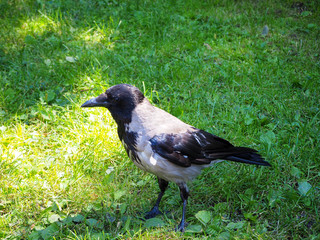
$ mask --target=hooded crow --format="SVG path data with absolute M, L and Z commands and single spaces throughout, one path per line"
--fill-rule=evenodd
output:
M 185 217 L 186 206 L 189 193 L 187 182 L 192 180 L 201 173 L 201 170 L 213 164 L 224 160 L 257 165 L 269 166 L 271 165 L 260 156 L 255 149 L 244 147 L 235 147 L 226 140 L 202 130 L 196 128 L 183 122 L 165 111 L 153 106 L 138 88 L 127 84 L 120 84 L 109 88 L 103 93 L 97 97 L 87 101 L 80 107 L 104 107 L 108 109 L 116 122 L 118 127 L 118 135 L 128 155 L 135 165 L 141 169 L 157 176 L 160 192 L 153 208 L 145 216 L 146 219 L 154 217 L 161 213 L 159 209 L 159 204 L 170 181 L 176 183 L 180 190 L 180 195 L 183 203 L 182 219 L 176 230 L 184 231 L 186 226 Z

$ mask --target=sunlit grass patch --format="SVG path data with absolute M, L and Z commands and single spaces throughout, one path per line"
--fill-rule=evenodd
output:
M 121 24 L 121 20 L 118 24 L 116 28 L 113 28 L 113 21 L 114 20 L 110 19 L 109 24 L 106 26 L 103 24 L 96 25 L 96 27 L 91 28 L 84 31 L 78 34 L 77 38 L 80 40 L 84 40 L 84 42 L 92 48 L 93 47 L 99 47 L 98 44 L 99 43 L 105 47 L 106 49 L 111 50 L 114 48 L 115 42 L 117 39 L 117 35 L 119 34 L 119 30 L 118 30 Z
M 83 123 L 83 113 L 80 119 L 65 111 L 65 115 L 56 116 L 56 119 L 51 121 L 49 125 L 43 124 L 37 119 L 32 125 L 17 124 L 15 128 L 11 129 L 1 136 L 1 153 L 2 157 L 1 180 L 1 196 L 7 195 L 5 206 L 3 210 L 9 214 L 13 211 L 22 213 L 23 211 L 32 212 L 37 215 L 53 201 L 62 201 L 60 195 L 63 193 L 69 195 L 70 199 L 65 199 L 68 203 L 73 205 L 96 199 L 97 194 L 93 194 L 92 189 L 96 189 L 97 193 L 96 181 L 91 178 L 101 174 L 106 174 L 107 169 L 114 166 L 116 159 L 112 158 L 119 150 L 119 144 L 116 140 L 115 129 L 114 125 L 110 120 L 110 115 L 103 119 L 101 115 L 90 113 L 87 122 Z M 71 196 L 77 195 L 79 191 L 88 193 L 84 199 L 80 198 L 75 199 Z M 105 157 L 102 159 L 95 157 L 97 153 Z M 87 146 L 89 146 L 90 151 L 82 151 Z M 15 201 L 20 205 L 14 204 L 14 209 L 10 207 Z M 39 209 L 36 209 L 39 203 Z
M 60 33 L 61 35 L 61 23 L 58 19 L 54 19 L 44 13 L 40 12 L 40 15 L 36 17 L 36 16 L 30 18 L 26 18 L 17 32 L 21 34 L 22 35 L 31 34 L 35 36 L 39 35 L 43 35 L 45 33 L 49 31 L 55 32 L 59 34 Z

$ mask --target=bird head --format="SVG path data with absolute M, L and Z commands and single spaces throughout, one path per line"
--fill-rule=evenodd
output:
M 90 99 L 80 106 L 83 107 L 104 107 L 108 109 L 111 113 L 113 117 L 116 121 L 129 122 L 131 121 L 131 116 L 132 112 L 136 106 L 142 102 L 145 98 L 142 92 L 137 88 L 131 85 L 127 84 L 120 84 L 111 87 L 97 97 Z

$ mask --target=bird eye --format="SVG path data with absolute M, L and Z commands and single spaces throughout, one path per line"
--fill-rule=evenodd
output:
M 108 99 L 111 100 L 113 99 L 113 96 L 109 93 L 107 94 L 106 94 Z
M 119 97 L 111 95 L 112 94 L 108 94 L 107 96 L 108 100 L 114 102 L 118 102 L 119 101 Z

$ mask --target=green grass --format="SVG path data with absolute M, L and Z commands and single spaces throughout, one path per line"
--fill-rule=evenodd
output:
M 222 1 L 147 1 L 111 1 L 103 0 L 81 1 L 33 1 L 14 0 L 0 2 L 0 239 L 173 239 L 177 238 L 240 239 L 319 239 L 320 225 L 320 163 L 319 159 L 320 139 L 320 5 L 319 1 Z M 172 183 L 162 202 L 161 210 L 169 213 L 146 222 L 138 218 L 150 209 L 157 196 L 158 188 L 155 177 L 141 171 L 132 164 L 118 140 L 115 124 L 105 109 L 81 109 L 80 105 L 86 100 L 101 93 L 108 87 L 120 83 L 128 83 L 139 87 L 154 104 L 193 125 L 230 140 L 233 144 L 256 148 L 274 167 L 266 168 L 225 162 L 205 170 L 190 186 L 191 194 L 187 210 L 188 230 L 183 234 L 171 230 L 179 223 L 181 216 L 181 202 L 177 187 Z M 262 36 L 262 30 L 266 24 L 269 28 L 268 35 Z

